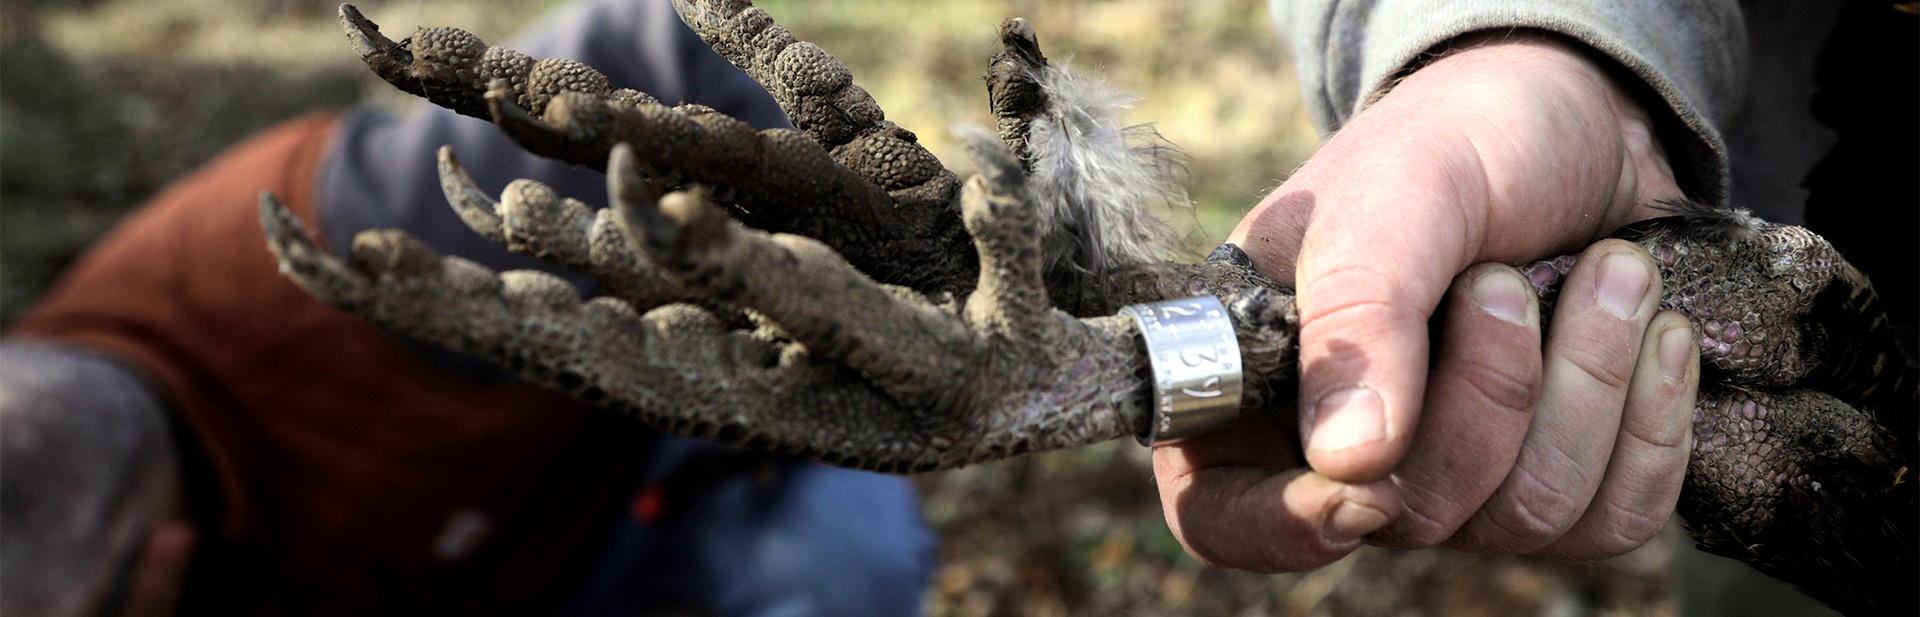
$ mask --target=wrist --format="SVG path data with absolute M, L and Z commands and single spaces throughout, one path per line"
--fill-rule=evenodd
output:
M 1331 209 L 1363 208 L 1383 227 L 1414 212 L 1440 213 L 1431 218 L 1446 224 L 1427 233 L 1444 234 L 1462 253 L 1421 255 L 1456 270 L 1481 261 L 1519 262 L 1579 251 L 1624 224 L 1660 214 L 1644 205 L 1681 196 L 1647 111 L 1619 84 L 1600 59 L 1571 41 L 1543 31 L 1500 31 L 1461 36 L 1394 81 L 1244 219 L 1228 238 L 1248 253 L 1264 274 L 1291 285 L 1304 240 L 1319 214 Z M 1384 266 L 1412 267 L 1416 264 L 1390 263 Z
M 1605 126 L 1597 141 L 1611 137 L 1620 157 L 1619 177 L 1598 231 L 1602 235 L 1621 225 L 1665 214 L 1649 207 L 1657 201 L 1682 198 L 1667 151 L 1660 139 L 1648 105 L 1665 106 L 1635 76 L 1614 64 L 1610 59 L 1582 43 L 1559 34 L 1541 30 L 1523 29 L 1519 30 L 1485 30 L 1468 33 L 1442 44 L 1422 63 L 1414 65 L 1410 72 L 1443 83 L 1472 78 L 1475 73 L 1495 72 L 1548 78 L 1573 94 L 1572 99 L 1592 103 L 1590 110 Z M 1644 97 L 1633 94 L 1646 91 Z

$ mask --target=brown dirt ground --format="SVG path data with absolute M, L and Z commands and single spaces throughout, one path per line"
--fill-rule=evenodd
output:
M 85 2 L 9 0 L 0 14 L 0 328 L 19 316 L 90 241 L 155 192 L 237 140 L 291 116 L 364 102 L 393 105 L 398 97 L 359 68 L 333 26 L 333 0 L 97 0 Z M 943 563 L 927 603 L 933 615 L 1671 615 L 1666 537 L 1625 557 L 1585 564 L 1471 555 L 1442 550 L 1399 552 L 1369 549 L 1313 573 L 1275 576 L 1208 570 L 1186 555 L 1162 522 L 1145 451 L 1132 443 L 1113 443 L 919 477 L 927 517 L 945 538 Z M 999 19 L 1024 14 L 1034 23 L 1049 54 L 1145 95 L 1136 112 L 1190 152 L 1197 207 L 1186 219 L 1194 249 L 1211 247 L 1255 199 L 1314 149 L 1316 139 L 1294 94 L 1293 78 L 1258 0 L 1190 4 L 1182 0 L 822 3 L 775 0 L 761 4 L 798 32 L 845 58 L 862 81 L 904 127 L 939 127 L 955 120 L 986 121 L 978 77 Z M 380 24 L 458 25 L 499 40 L 549 3 L 376 1 L 361 5 Z M 935 131 L 922 131 L 944 160 L 961 160 Z

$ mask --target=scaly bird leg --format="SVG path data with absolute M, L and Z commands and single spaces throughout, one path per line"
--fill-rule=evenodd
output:
M 398 87 L 461 113 L 490 119 L 526 151 L 601 170 L 614 143 L 636 143 L 638 169 L 665 189 L 700 184 L 736 218 L 759 229 L 810 236 L 826 243 L 863 271 L 885 283 L 908 286 L 925 293 L 968 294 L 978 268 L 958 213 L 958 180 L 907 131 L 888 121 L 842 63 L 813 45 L 799 40 L 747 2 L 679 2 L 676 7 L 701 37 L 768 88 L 803 133 L 780 130 L 755 132 L 743 123 L 696 104 L 667 108 L 642 93 L 614 88 L 601 73 L 574 61 L 534 59 L 453 28 L 427 28 L 396 44 L 349 4 L 341 7 L 341 23 L 369 68 Z M 1104 315 L 1137 298 L 1137 279 L 1169 266 L 1159 258 L 1174 251 L 1174 236 L 1152 211 L 1187 206 L 1178 152 L 1145 126 L 1121 126 L 1116 115 L 1130 98 L 1048 64 L 1024 20 L 1003 23 L 1002 46 L 989 71 L 988 87 L 1004 138 L 1032 174 L 1049 287 L 1056 305 L 1077 316 Z
M 1088 161 L 1081 149 L 1036 146 L 1049 138 L 1112 134 L 1098 118 L 1087 124 L 1040 79 L 1050 70 L 1023 22 L 1003 25 L 1003 52 L 989 70 L 993 110 L 1012 153 L 982 146 L 982 134 L 963 135 L 985 175 L 961 199 L 957 183 L 905 132 L 891 125 L 832 57 L 797 41 L 750 4 L 736 1 L 679 2 L 680 11 L 710 43 L 769 87 L 806 133 L 754 133 L 704 107 L 665 108 L 638 93 L 617 91 L 584 66 L 519 57 L 452 29 L 426 30 L 399 44 L 388 41 L 348 7 L 342 19 L 369 65 L 400 87 L 467 114 L 491 117 L 520 143 L 539 153 L 597 166 L 612 159 L 617 217 L 593 215 L 531 185 L 517 185 L 496 206 L 451 172 L 448 193 L 476 229 L 521 251 L 612 279 L 613 297 L 581 303 L 562 284 L 524 273 L 493 274 L 388 232 L 357 240 L 351 267 L 313 251 L 286 218 L 267 223 L 287 270 L 318 296 L 416 336 L 497 359 L 541 384 L 622 409 L 673 432 L 807 455 L 843 465 L 898 471 L 925 470 L 1124 436 L 1144 422 L 1143 360 L 1128 320 L 1065 315 L 1099 315 L 1125 304 L 1210 292 L 1227 300 L 1246 361 L 1248 413 L 1285 411 L 1292 379 L 1291 297 L 1253 273 L 1243 254 L 1227 246 L 1199 265 L 1128 260 L 1089 280 L 1085 258 L 1069 259 L 1064 270 L 1033 254 L 1109 248 L 1102 224 L 1075 223 L 1050 209 L 1076 210 L 1123 154 L 1081 168 L 1047 166 Z M 1679 509 L 1703 545 L 1788 579 L 1843 610 L 1911 615 L 1914 562 L 1914 373 L 1888 344 L 1869 286 L 1823 242 L 1799 229 L 1716 223 L 1695 217 L 1641 224 L 1625 232 L 1660 259 L 1669 307 L 1687 312 L 1701 336 L 1707 379 L 1696 410 L 1694 452 Z M 1569 259 L 1529 267 L 1546 299 Z M 798 232 L 818 240 L 754 231 L 727 220 L 708 198 L 730 205 L 736 218 L 772 232 Z M 708 185 L 710 193 L 675 193 L 654 206 L 655 187 Z M 646 146 L 615 155 L 615 144 L 629 137 Z M 625 253 L 613 247 L 616 229 L 630 240 Z M 821 191 L 794 178 L 828 178 Z M 1121 176 L 1151 176 L 1137 165 Z
M 965 293 L 976 273 L 970 245 L 953 206 L 959 181 L 908 132 L 884 121 L 877 105 L 851 81 L 845 66 L 813 45 L 798 41 L 755 8 L 722 21 L 728 36 L 753 36 L 761 54 L 773 57 L 756 75 L 785 95 L 782 101 L 802 133 L 786 130 L 755 131 L 744 123 L 699 105 L 664 106 L 641 92 L 613 88 L 603 74 L 581 63 L 560 59 L 534 59 L 455 28 L 423 28 L 399 43 L 389 40 L 351 5 L 341 5 L 341 22 L 354 46 L 373 71 L 397 87 L 455 111 L 495 122 L 520 146 L 535 154 L 601 170 L 614 143 L 644 144 L 636 161 L 642 171 L 668 188 L 700 183 L 748 224 L 768 230 L 803 234 L 827 242 L 864 271 L 883 281 L 931 293 Z
M 968 138 L 985 175 L 968 184 L 966 219 L 977 240 L 983 275 L 972 298 L 942 305 L 906 290 L 874 284 L 811 239 L 746 230 L 691 193 L 672 196 L 655 209 L 634 200 L 615 199 L 635 243 L 669 277 L 760 312 L 815 354 L 844 364 L 912 413 L 944 420 L 948 463 L 978 461 L 1128 435 L 1123 418 L 1144 413 L 1140 404 L 1113 399 L 1115 391 L 1143 395 L 1131 323 L 1103 318 L 1072 320 L 1052 309 L 1036 276 L 1032 212 L 1016 161 L 975 130 Z M 1701 387 L 1689 473 L 1678 509 L 1704 547 L 1790 579 L 1835 606 L 1886 606 L 1897 599 L 1871 593 L 1912 570 L 1912 539 L 1902 522 L 1914 513 L 1914 485 L 1907 474 L 1900 440 L 1856 405 L 1898 408 L 1884 397 L 1855 397 L 1855 404 L 1812 390 L 1708 383 Z M 1742 238 L 1719 238 L 1675 218 L 1628 230 L 1662 265 L 1667 305 L 1693 316 L 1712 371 L 1737 379 L 1828 383 L 1803 363 L 1781 355 L 1802 349 L 1805 332 L 1836 336 L 1847 323 L 1819 308 L 1823 298 L 1854 298 L 1852 271 L 1825 245 L 1796 228 L 1762 226 Z M 1249 364 L 1245 379 L 1257 385 L 1245 413 L 1273 413 L 1290 383 L 1292 354 L 1287 296 L 1233 275 L 1248 264 L 1228 246 L 1216 260 L 1182 269 L 1192 290 L 1227 296 Z M 1551 298 L 1569 259 L 1529 266 L 1543 296 Z M 835 446 L 810 446 L 829 452 L 828 459 L 915 470 L 927 464 L 843 455 Z M 1760 264 L 1763 255 L 1785 264 L 1827 263 L 1822 269 L 1747 267 L 1730 270 L 1707 264 Z M 1848 557 L 1824 570 L 1837 577 L 1808 577 L 1792 564 L 1831 559 L 1838 553 Z M 1853 392 L 1902 392 L 1901 375 L 1890 374 Z M 630 177 L 625 153 L 615 155 L 614 177 Z M 1065 408 L 1079 409 L 1082 419 L 1062 420 Z M 1740 331 L 1755 337 L 1778 345 L 1753 346 Z M 1000 418 L 1043 418 L 1026 426 Z M 1730 346 L 1745 342 L 1751 349 L 1730 356 Z M 1840 513 L 1857 513 L 1844 523 L 1831 519 Z
M 621 411 L 668 433 L 799 455 L 851 467 L 898 472 L 922 471 L 969 462 L 945 434 L 976 434 L 977 428 L 906 410 L 885 393 L 840 364 L 811 354 L 774 328 L 731 329 L 703 309 L 687 304 L 669 304 L 642 313 L 624 300 L 606 296 L 583 303 L 563 280 L 535 271 L 496 273 L 459 257 L 442 257 L 402 232 L 368 231 L 357 237 L 351 266 L 319 251 L 292 216 L 270 197 L 263 197 L 261 208 L 271 247 L 288 275 L 318 298 L 394 330 L 492 360 L 545 387 Z
M 858 137 L 888 130 L 892 125 L 884 120 L 884 113 L 866 90 L 853 82 L 851 71 L 839 60 L 812 43 L 797 39 L 763 10 L 744 0 L 673 0 L 673 6 L 683 21 L 719 54 L 766 88 L 795 126 L 829 149 L 852 143 Z
M 1915 377 L 1892 340 L 1870 284 L 1823 239 L 1803 228 L 1760 222 L 1742 214 L 1673 202 L 1677 216 L 1640 222 L 1615 234 L 1642 245 L 1658 262 L 1663 280 L 1662 308 L 1686 313 L 1698 334 L 1703 373 L 1695 410 L 1693 450 L 1677 511 L 1705 550 L 1749 563 L 1846 612 L 1913 615 L 1914 595 L 1907 590 L 1917 571 L 1912 523 L 1919 514 L 1910 466 L 1914 460 Z M 1569 256 L 1526 266 L 1541 298 L 1545 323 L 1560 279 L 1576 262 Z
M 665 304 L 684 303 L 699 306 L 730 326 L 744 326 L 750 318 L 739 308 L 713 299 L 709 294 L 686 287 L 677 280 L 663 275 L 652 263 L 634 251 L 610 210 L 595 210 L 574 199 L 559 197 L 549 186 L 530 180 L 517 180 L 507 185 L 498 201 L 486 196 L 460 166 L 451 148 L 444 147 L 438 151 L 438 165 L 443 192 L 463 221 L 481 236 L 517 252 L 579 272 L 602 284 L 606 294 L 623 300 L 642 312 Z M 625 174 L 609 176 L 609 189 L 614 200 L 650 200 L 658 198 L 652 185 L 642 182 L 629 165 Z
M 583 303 L 560 279 L 535 272 L 494 273 L 458 257 L 442 257 L 399 231 L 361 233 L 350 266 L 320 253 L 279 206 L 266 198 L 261 209 L 272 247 L 290 276 L 318 297 L 393 329 L 494 360 L 545 386 L 624 411 L 672 433 L 806 455 L 846 466 L 897 472 L 922 471 L 1104 441 L 1143 431 L 1148 384 L 1134 323 L 1124 316 L 1076 320 L 1051 308 L 1038 278 L 1038 241 L 1016 161 L 984 130 L 976 129 L 970 142 L 985 167 L 1001 170 L 971 184 L 966 202 L 969 222 L 985 255 L 979 293 L 964 301 L 937 303 L 911 290 L 875 283 L 813 239 L 751 230 L 731 220 L 696 192 L 672 193 L 655 205 L 633 189 L 627 148 L 616 149 L 613 187 L 617 216 L 587 216 L 566 206 L 522 207 L 504 199 L 492 216 L 466 216 L 519 250 L 591 270 L 620 260 L 593 257 L 612 225 L 687 294 L 753 310 L 763 323 L 753 329 L 730 329 L 703 309 L 672 303 L 643 313 L 628 301 L 608 296 Z M 1290 377 L 1289 299 L 1264 287 L 1247 286 L 1229 304 L 1254 359 L 1246 363 L 1259 384 Z M 515 241 L 521 227 L 554 235 L 541 241 Z M 450 180 L 452 196 L 471 201 L 477 192 Z
M 1827 394 L 1807 389 L 1765 390 L 1703 382 L 1697 398 L 1691 457 L 1676 512 L 1702 550 L 1743 561 L 1850 615 L 1913 615 L 1917 607 L 1912 585 L 1920 570 L 1915 561 L 1914 522 L 1919 515 L 1911 458 L 1902 454 L 1901 439 L 1874 421 L 1873 416 Z

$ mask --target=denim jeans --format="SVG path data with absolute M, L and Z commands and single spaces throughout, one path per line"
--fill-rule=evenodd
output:
M 936 542 L 920 515 L 914 490 L 904 478 L 832 467 L 815 462 L 751 452 L 677 437 L 664 437 L 630 511 L 619 524 L 609 546 L 582 589 L 566 602 L 558 615 L 641 615 L 675 609 L 731 617 L 872 616 L 921 614 L 922 596 L 936 564 Z

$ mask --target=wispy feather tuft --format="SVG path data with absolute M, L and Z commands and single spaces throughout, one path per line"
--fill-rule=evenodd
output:
M 1047 65 L 1035 77 L 1049 98 L 1045 112 L 1032 119 L 1029 150 L 1032 169 L 1028 184 L 1032 200 L 1037 203 L 1049 277 L 1086 278 L 1097 284 L 1108 273 L 1158 259 L 1176 250 L 1178 240 L 1169 225 L 1154 215 L 1154 208 L 1183 208 L 1191 205 L 1185 186 L 1184 154 L 1162 138 L 1150 125 L 1123 125 L 1119 116 L 1136 100 L 1138 95 L 1111 89 L 1097 79 L 1076 75 L 1059 66 Z
M 1659 200 L 1652 208 L 1682 217 L 1695 232 L 1707 232 L 1722 240 L 1731 241 L 1749 238 L 1761 230 L 1761 221 L 1745 209 L 1728 207 L 1722 208 L 1686 199 Z

